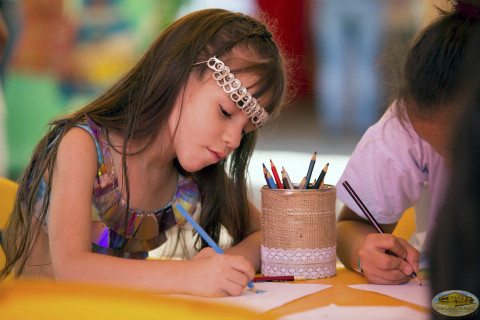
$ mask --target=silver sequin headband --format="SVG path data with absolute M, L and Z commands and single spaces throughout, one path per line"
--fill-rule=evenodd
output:
M 242 85 L 240 80 L 235 78 L 234 74 L 230 72 L 229 67 L 225 65 L 225 63 L 218 59 L 215 56 L 206 61 L 208 67 L 214 70 L 213 77 L 221 88 L 222 87 L 225 92 L 230 94 L 230 97 L 245 114 L 247 117 L 251 118 L 251 122 L 257 127 L 261 126 L 269 119 L 270 115 L 257 101 L 248 91 L 246 87 Z M 195 65 L 206 63 L 204 62 L 196 63 Z

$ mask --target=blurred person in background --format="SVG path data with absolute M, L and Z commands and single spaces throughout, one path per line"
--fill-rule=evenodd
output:
M 16 32 L 16 42 L 12 50 L 8 71 L 4 80 L 5 98 L 9 113 L 5 125 L 7 133 L 8 163 L 7 176 L 15 181 L 24 168 L 35 145 L 42 133 L 44 123 L 68 107 L 82 105 L 92 99 L 94 95 L 107 87 L 131 67 L 160 31 L 174 19 L 179 6 L 187 0 L 164 1 L 150 0 L 19 0 L 15 1 L 3 0 L 7 4 L 16 3 L 17 24 L 21 27 Z
M 73 40 L 74 23 L 66 13 L 68 5 L 74 3 L 61 0 L 24 0 L 19 3 L 19 12 L 21 24 L 21 31 L 18 35 L 9 60 L 8 69 L 4 79 L 4 92 L 7 111 L 6 125 L 8 148 L 8 177 L 15 181 L 26 164 L 35 145 L 42 132 L 44 123 L 50 120 L 54 115 L 63 110 L 63 101 L 58 82 L 58 75 L 66 60 Z
M 360 135 L 378 119 L 378 107 L 381 95 L 378 77 L 375 65 L 381 47 L 385 25 L 383 20 L 386 10 L 387 1 L 379 0 L 324 0 L 314 2 L 312 13 L 313 17 L 314 42 L 317 62 L 315 76 L 314 90 L 316 112 L 319 123 L 324 129 L 326 134 L 334 137 L 346 132 Z
M 5 112 L 6 114 L 4 103 L 2 82 L 0 77 L 0 177 L 6 177 L 7 157 L 7 150 L 5 134 Z M 0 2 L 0 62 L 4 62 L 4 54 L 9 38 L 9 30 L 5 21 L 3 17 L 3 2 Z
M 21 0 L 0 0 L 0 15 L 2 16 L 4 24 L 8 31 L 8 38 L 2 49 L 2 55 L 0 61 L 0 78 L 3 80 L 8 68 L 9 61 L 16 41 L 22 29 L 22 23 L 20 10 L 21 6 Z

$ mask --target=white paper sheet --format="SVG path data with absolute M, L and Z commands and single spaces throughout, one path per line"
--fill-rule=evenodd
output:
M 263 290 L 263 293 L 255 293 L 247 289 L 246 288 L 241 296 L 235 297 L 211 298 L 197 297 L 186 295 L 175 294 L 170 296 L 185 298 L 208 302 L 228 304 L 246 308 L 259 312 L 265 312 L 300 298 L 331 287 L 331 285 L 313 284 L 299 284 L 272 282 L 266 282 L 264 283 L 255 283 L 256 290 Z
M 402 285 L 383 285 L 369 284 L 349 285 L 351 288 L 374 292 L 386 295 L 400 300 L 409 302 L 423 307 L 430 308 L 432 300 L 430 292 L 430 285 L 428 281 L 422 280 L 422 286 L 418 285 L 416 282 L 412 281 Z
M 339 306 L 332 304 L 329 306 L 323 307 L 310 310 L 281 317 L 279 320 L 316 320 L 320 319 L 339 320 L 349 319 L 362 320 L 402 320 L 406 319 L 413 320 L 426 320 L 430 319 L 430 314 L 425 312 L 420 312 L 405 306 L 354 306 Z

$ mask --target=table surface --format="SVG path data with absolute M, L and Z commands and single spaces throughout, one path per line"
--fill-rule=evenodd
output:
M 313 294 L 291 302 L 267 312 L 267 314 L 277 315 L 285 315 L 309 310 L 321 307 L 327 306 L 333 303 L 339 306 L 406 306 L 418 311 L 430 313 L 429 309 L 421 306 L 400 300 L 385 295 L 351 288 L 347 285 L 362 284 L 368 284 L 368 282 L 361 274 L 347 269 L 342 265 L 337 265 L 337 273 L 334 277 L 312 280 L 302 281 L 302 283 L 321 284 L 332 285 L 332 287 L 325 289 Z
M 137 310 L 135 315 L 142 315 L 142 319 L 150 319 L 163 309 L 162 313 L 170 315 L 172 319 L 176 319 L 180 316 L 190 317 L 199 308 L 203 310 L 201 319 L 220 319 L 234 310 L 229 307 L 183 300 L 172 300 L 167 297 L 155 295 L 146 292 L 98 286 L 91 287 L 84 284 L 62 284 L 49 281 L 28 280 L 8 281 L 0 284 L 0 306 L 1 314 L 12 312 L 21 319 L 26 319 L 31 315 L 37 314 L 41 311 L 48 315 L 50 319 L 60 319 L 71 309 L 85 309 L 87 313 L 81 314 L 81 319 L 90 319 L 87 315 L 98 317 L 100 311 L 106 313 L 107 317 L 102 319 L 113 319 L 114 314 L 123 314 Z M 333 285 L 328 288 L 308 296 L 293 301 L 262 314 L 253 313 L 245 309 L 234 311 L 239 319 L 273 319 L 277 317 L 309 310 L 333 304 L 340 306 L 406 306 L 418 311 L 429 313 L 430 309 L 380 294 L 351 288 L 347 285 L 368 283 L 364 277 L 356 272 L 345 269 L 342 265 L 337 265 L 337 274 L 332 277 L 320 279 L 302 281 L 300 283 Z

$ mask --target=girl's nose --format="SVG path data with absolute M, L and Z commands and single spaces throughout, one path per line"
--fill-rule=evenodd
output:
M 223 139 L 227 146 L 230 151 L 237 148 L 240 144 L 242 137 L 243 128 L 236 128 L 233 126 L 229 127 L 223 134 Z

